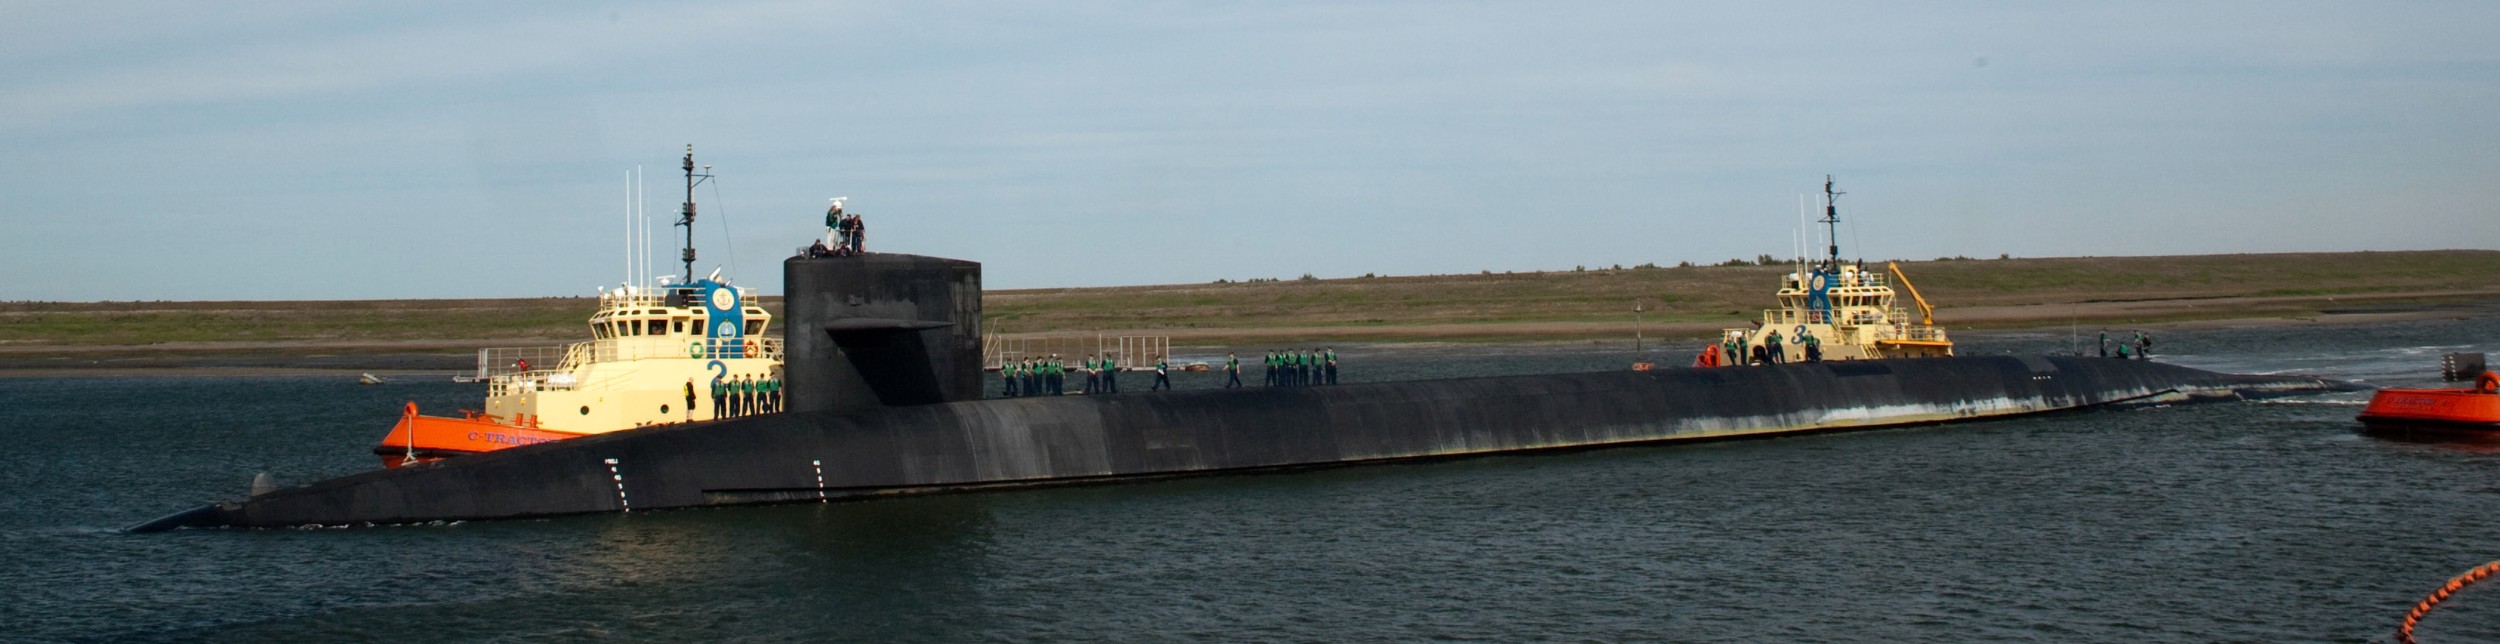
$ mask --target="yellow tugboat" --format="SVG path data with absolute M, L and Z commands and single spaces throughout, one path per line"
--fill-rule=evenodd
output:
M 1836 244 L 1836 197 L 1840 195 L 1828 176 L 1826 183 L 1826 216 L 1817 222 L 1827 225 L 1828 255 L 1819 262 L 1801 262 L 1791 274 L 1784 275 L 1777 295 L 1779 308 L 1765 310 L 1755 326 L 1725 330 L 1715 356 L 1706 352 L 1700 362 L 1708 366 L 1762 362 L 1793 362 L 1953 356 L 1953 346 L 1944 329 L 1933 325 L 1933 310 L 1896 265 L 1888 263 L 1885 272 L 1870 271 L 1861 263 L 1843 263 Z M 1902 306 L 1892 285 L 1895 280 L 1908 291 L 1919 312 L 1915 322 Z
M 705 278 L 660 277 L 651 285 L 628 284 L 601 292 L 597 310 L 588 320 L 592 339 L 557 349 L 486 349 L 479 356 L 489 386 L 483 410 L 464 410 L 461 418 L 420 415 L 412 402 L 405 407 L 402 418 L 373 450 L 388 467 L 653 425 L 775 411 L 783 354 L 781 340 L 765 336 L 771 319 L 752 293 L 721 280 L 717 271 Z M 688 196 L 676 225 L 687 228 L 683 275 L 692 277 L 695 253 L 692 243 L 693 187 L 710 175 L 696 173 L 690 146 L 683 162 Z M 715 401 L 715 385 L 736 391 Z

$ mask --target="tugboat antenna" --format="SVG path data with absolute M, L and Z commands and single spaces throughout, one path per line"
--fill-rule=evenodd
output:
M 673 225 L 686 228 L 685 246 L 682 250 L 681 257 L 687 282 L 692 282 L 692 266 L 696 259 L 696 251 L 693 244 L 694 222 L 697 212 L 693 196 L 695 187 L 705 180 L 712 178 L 707 165 L 705 174 L 696 174 L 692 153 L 692 145 L 689 144 L 681 166 L 686 176 L 686 199 L 682 206 L 680 220 Z
M 1837 270 L 1839 262 L 1837 247 L 1836 225 L 1838 221 L 1836 206 L 1836 197 L 1846 193 L 1835 190 L 1832 175 L 1827 175 L 1825 190 L 1826 196 L 1826 217 L 1819 222 L 1827 225 L 1828 256 L 1826 266 L 1827 270 Z

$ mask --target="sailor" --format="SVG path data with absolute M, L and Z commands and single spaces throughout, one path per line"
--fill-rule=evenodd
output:
M 2099 333 L 2098 344 L 2098 356 L 2104 358 L 2109 357 L 2109 339 L 2107 331 L 2104 329 Z
M 1288 384 L 1295 386 L 1302 386 L 1307 384 L 1307 361 L 1304 354 L 1299 350 L 1288 350 L 1286 354 L 1287 360 L 1287 374 Z
M 851 219 L 852 227 L 852 248 L 855 253 L 865 253 L 864 243 L 865 235 L 865 228 L 864 219 L 857 215 L 853 215 Z
M 2139 359 L 2150 360 L 2150 347 L 2152 342 L 2150 336 L 2141 331 L 2136 331 L 2134 342 L 2136 350 L 2136 354 Z
M 833 198 L 825 217 L 825 223 L 828 230 L 828 234 L 834 237 L 836 248 L 846 247 L 849 242 L 848 220 L 844 215 L 840 198 Z
M 1002 397 L 1009 398 L 1017 397 L 1017 386 L 1016 365 L 1012 362 L 1003 362 L 1000 369 L 1002 380 Z
M 763 382 L 762 388 L 764 393 L 762 407 L 764 413 L 774 413 L 780 411 L 781 389 L 781 379 L 776 375 L 768 374 Z
M 1263 386 L 1275 386 L 1277 382 L 1276 368 L 1277 364 L 1277 352 L 1273 350 L 1268 350 L 1263 360 Z
M 1019 389 L 1024 396 L 1034 396 L 1039 394 L 1036 384 L 1036 369 L 1035 362 L 1029 358 L 1020 362 L 1019 375 Z
M 2122 343 L 2118 348 L 2118 353 L 2117 358 L 2123 360 L 2133 359 L 2130 355 L 2128 346 Z
M 1154 368 L 1155 376 L 1154 384 L 1150 387 L 1150 391 L 1158 391 L 1171 388 L 1171 383 L 1168 377 L 1168 359 L 1159 356 Z
M 1082 369 L 1085 375 L 1085 381 L 1082 392 L 1088 395 L 1098 393 L 1100 378 L 1096 357 L 1092 354 L 1087 354 L 1082 363 Z
M 1822 361 L 1822 355 L 1819 338 L 1809 333 L 1802 336 L 1802 341 L 1805 361 L 1809 363 L 1818 363 Z
M 1117 380 L 1118 369 L 1116 359 L 1112 354 L 1105 354 L 1102 363 L 1104 392 L 1114 394 L 1118 393 Z
M 1050 361 L 1050 378 L 1051 384 L 1049 388 L 1050 394 L 1055 396 L 1064 395 L 1064 387 L 1066 370 L 1063 359 L 1057 354 L 1052 354 Z
M 1775 364 L 1784 362 L 1784 351 L 1782 345 L 1782 338 L 1776 329 L 1768 331 L 1765 341 L 1767 357 L 1770 363 Z
M 1226 365 L 1227 381 L 1224 388 L 1234 388 L 1244 386 L 1240 377 L 1241 366 L 1236 354 L 1228 353 Z
M 716 420 L 725 417 L 727 398 L 727 386 L 722 377 L 715 377 L 711 382 L 712 408 L 711 417 Z
M 1326 384 L 1333 385 L 1338 384 L 1338 364 L 1336 355 L 1332 348 L 1322 348 L 1322 358 L 1324 362 Z
M 740 382 L 739 407 L 739 415 L 743 416 L 756 414 L 756 377 L 750 374 L 743 377 Z
M 694 419 L 693 415 L 697 400 L 693 379 L 689 378 L 683 388 L 686 418 L 687 422 L 692 422 Z

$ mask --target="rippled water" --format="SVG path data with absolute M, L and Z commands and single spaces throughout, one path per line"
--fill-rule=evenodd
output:
M 425 382 L 363 388 L 337 378 L 98 378 L 0 381 L 0 639 L 283 640 L 597 639 L 1136 640 L 1563 639 L 1765 641 L 2267 641 L 2384 639 L 2413 602 L 2451 576 L 2500 557 L 2500 442 L 2408 441 L 2356 433 L 2359 395 L 2087 413 L 1937 427 L 910 499 L 350 530 L 191 530 L 135 536 L 117 528 L 197 503 L 240 495 L 257 470 L 296 483 L 375 467 L 367 450 L 406 397 L 435 410 L 475 404 L 475 386 Z M 2473 320 L 2163 334 L 2163 360 L 2240 372 L 2305 371 L 2392 385 L 2432 382 L 2443 351 L 2500 351 L 2500 324 Z M 1622 368 L 1623 350 L 1554 346 L 1346 352 L 1350 380 Z M 2445 604 L 2419 631 L 2425 641 L 2500 640 L 2500 590 L 2476 587 Z M 2067 333 L 1968 337 L 1966 353 L 2067 350 Z M 1212 386 L 1215 376 L 1186 374 L 1183 386 Z

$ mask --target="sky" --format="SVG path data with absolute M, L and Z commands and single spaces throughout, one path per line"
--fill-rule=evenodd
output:
M 1625 2 L 1095 2 L 237 3 L 13 1 L 0 7 L 0 267 L 11 274 L 0 300 L 392 299 L 590 295 L 628 279 L 628 174 L 642 166 L 659 273 L 672 273 L 685 146 L 718 178 L 697 191 L 699 271 L 779 293 L 781 260 L 819 234 L 828 197 L 842 196 L 871 223 L 870 249 L 979 260 L 989 289 L 1544 270 L 1795 254 L 1802 197 L 1837 179 L 1844 256 L 1882 258 L 2192 254 L 2500 247 L 2500 38 L 2500 4 L 2480 2 L 1735 3 Z

